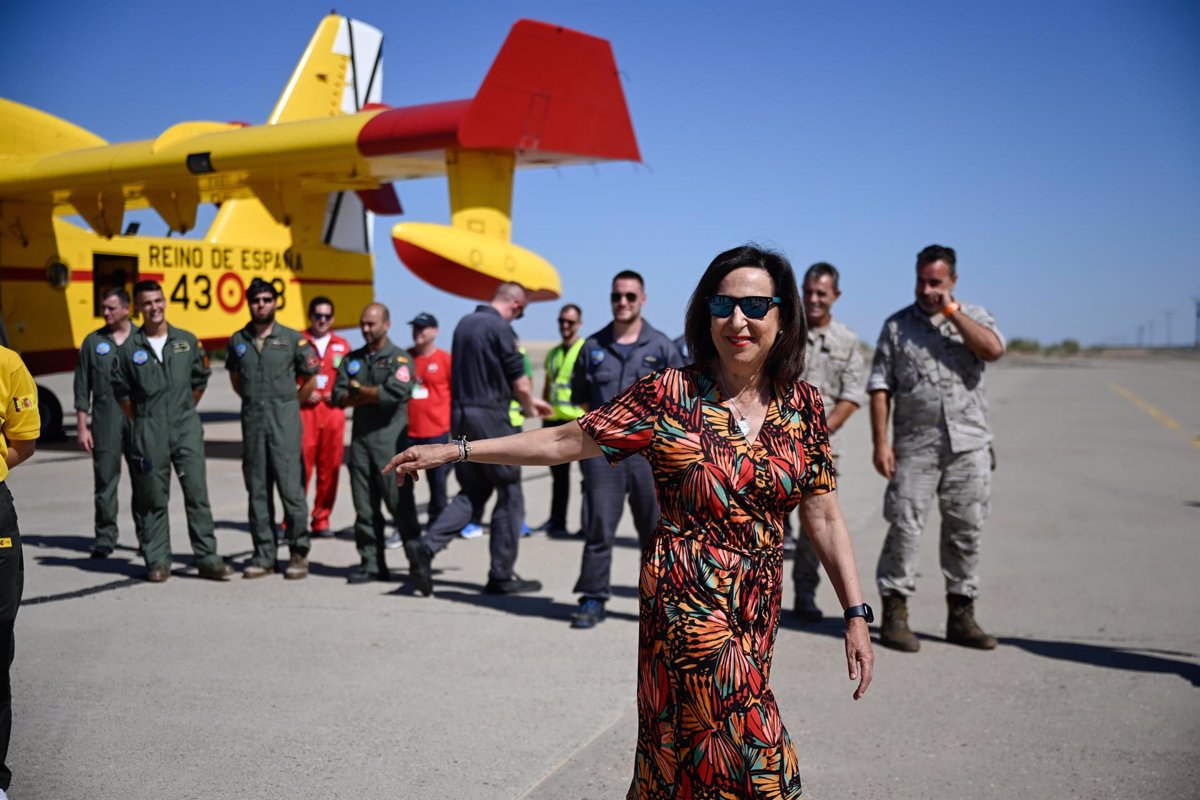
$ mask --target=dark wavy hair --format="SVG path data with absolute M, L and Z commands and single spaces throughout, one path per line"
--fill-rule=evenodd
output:
M 709 369 L 714 368 L 719 357 L 711 333 L 711 317 L 708 307 L 708 298 L 716 293 L 720 282 L 731 272 L 744 266 L 766 270 L 772 280 L 775 296 L 782 298 L 778 307 L 780 334 L 770 351 L 763 370 L 774 385 L 783 386 L 798 381 L 804 369 L 807 338 L 807 326 L 793 269 L 786 257 L 780 253 L 750 243 L 717 255 L 705 271 L 691 297 L 685 316 L 685 338 L 694 363 Z

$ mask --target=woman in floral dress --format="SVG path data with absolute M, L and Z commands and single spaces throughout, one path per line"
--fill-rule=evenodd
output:
M 746 245 L 718 255 L 699 282 L 688 307 L 685 333 L 695 364 L 656 372 L 574 423 L 487 441 L 414 447 L 396 456 L 389 465 L 400 480 L 436 465 L 466 458 L 484 463 L 548 465 L 604 454 L 611 463 L 636 453 L 648 458 L 654 473 L 661 514 L 653 543 L 643 558 L 639 590 L 638 741 L 629 799 L 656 800 L 671 798 L 796 798 L 802 794 L 796 752 L 781 719 L 768 682 L 781 602 L 783 517 L 799 504 L 807 532 L 847 613 L 846 652 L 850 679 L 860 681 L 853 698 L 862 698 L 872 678 L 873 656 L 867 626 L 872 614 L 863 602 L 850 540 L 839 506 L 821 398 L 814 388 L 800 381 L 807 333 L 794 273 L 782 255 Z

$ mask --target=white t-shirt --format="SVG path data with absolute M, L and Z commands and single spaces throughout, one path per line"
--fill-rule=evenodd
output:
M 330 333 L 321 337 L 312 339 L 319 356 L 323 359 L 328 345 L 331 339 L 332 334 Z
M 163 360 L 163 352 L 167 338 L 167 334 L 163 334 L 163 335 L 156 337 L 147 336 L 147 340 L 150 345 L 156 354 L 160 362 Z

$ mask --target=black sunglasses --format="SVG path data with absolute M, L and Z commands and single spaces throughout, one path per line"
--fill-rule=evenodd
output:
M 623 299 L 627 302 L 631 304 L 637 301 L 639 297 L 638 293 L 630 292 L 612 292 L 610 295 L 610 301 L 615 304 L 619 302 Z
M 735 306 L 740 307 L 744 316 L 748 318 L 757 320 L 765 317 L 772 305 L 781 303 L 781 297 L 749 296 L 736 298 L 725 295 L 713 295 L 708 300 L 708 304 L 711 315 L 718 318 L 726 318 L 732 315 Z
M 311 315 L 314 320 L 323 321 L 331 320 L 333 318 L 333 314 L 315 313 Z
M 579 324 L 579 321 L 560 317 L 557 321 L 559 325 L 569 324 L 570 325 L 575 325 Z
M 275 296 L 267 294 L 261 294 L 249 299 L 248 302 L 249 305 L 257 305 L 263 303 L 272 303 L 276 300 Z

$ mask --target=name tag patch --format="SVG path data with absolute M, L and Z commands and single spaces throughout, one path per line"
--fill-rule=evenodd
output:
M 172 353 L 181 353 L 190 351 L 190 343 L 185 341 L 177 341 L 172 343 L 171 350 Z

